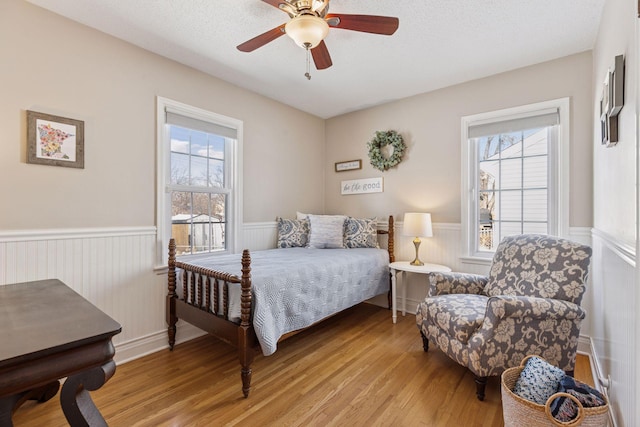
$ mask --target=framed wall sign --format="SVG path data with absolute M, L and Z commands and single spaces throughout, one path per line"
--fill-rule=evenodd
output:
M 341 181 L 341 194 L 344 195 L 365 194 L 370 193 L 379 193 L 384 191 L 383 186 L 383 177 L 375 178 Z
M 27 111 L 27 163 L 79 168 L 84 168 L 84 121 L 67 118 L 31 111 Z
M 358 160 L 352 160 L 340 162 L 335 163 L 335 171 L 337 172 L 341 172 L 350 170 L 354 170 L 361 169 L 362 167 L 362 162 L 359 158 Z

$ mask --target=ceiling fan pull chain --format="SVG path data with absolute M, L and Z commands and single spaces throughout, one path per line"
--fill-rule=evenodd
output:
M 310 70 L 310 45 L 309 43 L 305 43 L 306 55 L 306 70 L 305 77 L 309 80 L 311 79 Z

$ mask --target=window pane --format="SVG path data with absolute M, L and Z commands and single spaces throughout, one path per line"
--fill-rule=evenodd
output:
M 175 240 L 176 244 L 176 251 L 178 255 L 187 253 L 191 253 L 191 240 L 190 236 L 191 212 L 191 193 L 187 192 L 172 192 L 171 199 L 171 218 L 172 220 L 171 235 Z
M 192 196 L 193 204 L 192 209 L 192 213 L 194 216 L 194 221 L 196 221 L 196 217 L 201 216 L 207 217 L 207 223 L 210 212 L 210 194 L 206 193 L 193 193 Z
M 189 131 L 185 129 L 179 128 L 171 125 L 170 130 L 170 143 L 172 152 L 189 153 Z
M 496 249 L 493 245 L 494 232 L 493 228 L 480 228 L 479 233 L 478 246 L 478 250 L 483 251 L 488 251 Z
M 226 196 L 222 194 L 215 194 L 191 192 L 183 192 L 173 191 L 172 196 L 172 237 L 176 240 L 177 254 L 186 254 L 220 250 L 225 250 L 226 210 Z
M 475 139 L 478 147 L 478 159 L 481 161 L 498 159 L 499 155 L 499 137 L 496 135 L 493 136 L 485 137 Z
M 504 160 L 501 162 L 500 189 L 504 190 L 507 189 L 517 189 L 521 188 L 522 184 L 522 159 L 519 158 L 515 159 Z
M 499 219 L 503 221 L 521 221 L 522 217 L 522 195 L 521 191 L 505 191 L 500 193 L 500 202 L 501 202 L 499 214 Z
M 547 168 L 547 156 L 541 156 L 537 157 L 531 157 L 523 159 L 523 188 L 547 188 L 548 169 Z
M 543 234 L 547 234 L 548 232 L 548 227 L 547 223 L 531 223 L 525 222 L 523 225 L 523 233 Z
M 189 179 L 189 157 L 188 155 L 172 152 L 170 157 L 171 161 L 171 173 L 170 182 L 173 184 L 184 185 L 188 185 Z
M 500 157 L 503 159 L 514 158 L 518 158 L 522 156 L 522 146 L 521 142 L 522 138 L 522 132 L 514 132 L 506 134 L 500 134 L 500 151 L 501 149 Z
M 478 250 L 483 251 L 490 251 L 495 249 L 493 245 L 494 235 L 494 230 L 493 217 L 494 219 L 497 203 L 497 193 L 493 191 L 480 191 L 478 197 L 477 215 L 478 221 L 477 227 L 478 231 Z
M 207 178 L 208 174 L 207 169 L 207 159 L 203 157 L 191 156 L 191 177 L 189 185 L 207 187 Z
M 514 235 L 522 234 L 522 226 L 520 222 L 504 222 L 502 223 L 501 224 L 501 238 L 503 238 L 507 236 Z
M 199 156 L 208 157 L 208 140 L 207 134 L 202 132 L 196 131 L 191 131 L 190 136 L 190 143 L 191 141 L 190 149 L 190 153 L 195 156 Z
M 224 178 L 224 160 L 209 159 L 209 175 L 208 186 L 212 187 L 216 187 L 223 188 L 225 183 Z
M 493 224 L 491 238 L 492 238 L 491 245 L 491 250 L 494 251 L 498 245 L 501 239 L 501 223 L 498 221 L 494 221 Z
M 225 147 L 225 138 L 215 135 L 210 135 L 209 142 L 209 152 L 208 156 L 215 159 L 224 160 L 225 156 L 224 157 Z
M 479 190 L 495 190 L 499 184 L 500 180 L 500 161 L 484 161 L 480 163 Z
M 523 152 L 525 156 L 542 155 L 548 155 L 548 137 L 547 139 L 548 131 L 546 127 L 541 129 L 537 129 L 526 131 L 524 134 L 524 147 Z
M 547 222 L 547 190 L 527 190 L 523 192 L 523 221 L 540 221 Z

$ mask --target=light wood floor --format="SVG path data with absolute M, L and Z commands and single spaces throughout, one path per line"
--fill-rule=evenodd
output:
M 117 367 L 114 377 L 99 390 L 91 394 L 110 427 L 155 426 L 436 426 L 503 426 L 499 378 L 489 378 L 485 402 L 476 400 L 473 376 L 435 348 L 424 354 L 414 315 L 400 316 L 397 324 L 392 324 L 390 311 L 369 304 L 361 304 L 283 342 L 275 354 L 268 357 L 258 356 L 253 365 L 252 391 L 248 399 L 242 397 L 238 362 L 233 348 L 207 335 L 177 346 L 174 351 L 164 350 Z M 27 402 L 14 415 L 14 426 L 66 426 L 57 397 L 45 403 Z M 580 355 L 575 377 L 591 382 L 588 358 Z

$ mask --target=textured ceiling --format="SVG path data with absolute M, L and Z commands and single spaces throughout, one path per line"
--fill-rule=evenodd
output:
M 305 77 L 306 53 L 285 35 L 249 54 L 236 50 L 237 45 L 287 21 L 288 15 L 259 0 L 27 0 L 32 3 L 156 53 L 323 118 L 327 118 L 363 108 L 591 49 L 596 37 L 604 0 L 331 0 L 330 13 L 337 13 L 397 16 L 401 22 L 394 36 L 381 36 L 332 28 L 325 40 L 333 61 L 333 67 L 319 72 L 312 67 L 310 82 Z

